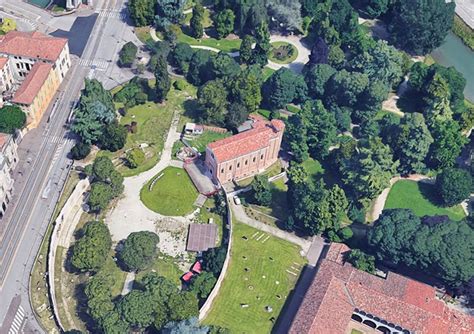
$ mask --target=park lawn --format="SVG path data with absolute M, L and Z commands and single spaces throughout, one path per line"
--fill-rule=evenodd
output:
M 149 101 L 144 104 L 133 107 L 128 110 L 126 115 L 119 120 L 121 125 L 129 124 L 133 121 L 137 122 L 137 134 L 129 133 L 125 147 L 121 150 L 112 154 L 112 158 L 122 156 L 126 150 L 137 147 L 141 144 L 145 144 L 149 145 L 145 150 L 146 158 L 145 162 L 141 165 L 134 169 L 128 168 L 125 164 L 120 165 L 118 169 L 124 177 L 136 175 L 150 169 L 157 163 L 170 127 L 173 114 L 176 111 L 183 113 L 187 105 L 189 96 L 194 97 L 196 93 L 195 88 L 191 85 L 186 85 L 186 89 L 182 91 L 177 90 L 172 86 L 165 104 L 159 104 Z M 150 80 L 150 86 L 155 85 Z
M 246 211 L 252 214 L 253 218 L 259 221 L 270 225 L 277 226 L 277 222 L 269 217 L 265 217 L 264 215 L 259 215 L 258 212 L 277 218 L 280 222 L 284 222 L 287 220 L 289 212 L 288 203 L 288 199 L 287 195 L 288 187 L 285 183 L 284 178 L 280 178 L 270 183 L 270 187 L 272 195 L 272 200 L 270 206 L 261 206 L 253 204 L 250 204 L 250 211 L 246 210 Z M 251 196 L 251 192 L 247 192 L 248 196 Z
M 209 131 L 205 131 L 202 135 L 195 136 L 193 140 L 188 140 L 189 144 L 196 148 L 200 153 L 204 153 L 208 144 L 215 141 L 226 138 L 232 135 L 228 132 L 224 133 L 218 133 Z
M 434 185 L 408 180 L 400 180 L 393 185 L 391 189 L 384 207 L 385 209 L 400 208 L 405 208 L 412 209 L 415 214 L 421 217 L 427 215 L 447 215 L 452 219 L 458 221 L 464 218 L 465 214 L 461 206 L 459 205 L 452 207 L 446 208 L 436 205 L 436 195 Z
M 196 39 L 182 32 L 182 33 L 178 34 L 177 41 L 188 44 L 192 46 L 194 45 L 211 47 L 227 53 L 239 51 L 240 47 L 241 41 L 240 39 L 221 39 L 219 40 L 214 38 L 210 38 Z
M 140 197 L 142 201 L 149 209 L 166 216 L 183 216 L 192 212 L 194 208 L 194 203 L 198 195 L 196 188 L 185 170 L 177 167 L 167 167 L 145 184 L 140 193 Z M 162 174 L 164 175 L 157 180 L 153 186 L 151 192 L 149 189 L 155 178 Z
M 265 66 L 262 71 L 263 73 L 263 81 L 266 81 L 275 71 L 275 70 L 267 66 Z
M 135 281 L 139 282 L 147 274 L 151 272 L 156 272 L 160 276 L 162 276 L 174 282 L 177 286 L 181 286 L 180 278 L 183 273 L 175 262 L 173 257 L 169 256 L 165 254 L 159 253 L 152 265 L 148 269 L 140 271 L 136 276 Z
M 153 40 L 150 34 L 150 27 L 148 26 L 144 26 L 146 27 L 135 27 L 134 30 L 137 37 L 142 43 L 146 44 L 151 41 L 153 41 Z
M 287 64 L 291 63 L 297 59 L 298 55 L 298 50 L 290 43 L 279 41 L 277 42 L 272 42 L 271 44 L 272 48 L 270 51 L 268 56 L 269 60 L 275 63 L 282 64 Z M 277 59 L 275 54 L 275 50 L 283 46 L 287 46 L 287 45 L 291 46 L 292 50 L 292 55 L 285 58 L 281 60 Z
M 234 222 L 232 238 L 231 259 L 224 281 L 208 315 L 204 320 L 204 324 L 217 325 L 227 328 L 233 333 L 270 333 L 274 323 L 269 319 L 273 318 L 277 320 L 280 312 L 288 296 L 294 287 L 300 272 L 306 261 L 300 254 L 300 247 L 278 238 L 266 234 L 260 237 L 264 233 L 247 225 L 238 222 Z M 270 313 L 265 310 L 266 305 L 273 309 Z M 248 308 L 242 308 L 241 304 L 248 304 Z M 286 271 L 290 271 L 297 275 L 290 274 Z M 249 240 L 244 240 L 244 236 Z
M 316 176 L 320 174 L 324 174 L 325 171 L 320 162 L 311 158 L 309 158 L 302 163 L 303 167 L 309 176 L 315 177 Z

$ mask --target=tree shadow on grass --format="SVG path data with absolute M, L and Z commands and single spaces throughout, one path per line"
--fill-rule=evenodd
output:
M 183 102 L 183 106 L 184 110 L 183 116 L 190 118 L 192 121 L 198 123 L 200 120 L 201 111 L 200 111 L 198 103 L 196 99 L 190 99 L 192 100 L 187 100 Z
M 443 206 L 443 204 L 441 198 L 438 193 L 437 194 L 436 187 L 432 184 L 431 184 L 424 182 L 417 182 L 418 188 L 423 197 L 429 201 L 432 204 L 436 206 Z

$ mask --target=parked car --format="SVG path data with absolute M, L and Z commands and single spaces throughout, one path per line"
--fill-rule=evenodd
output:
M 240 205 L 241 203 L 241 201 L 239 197 L 238 196 L 234 196 L 233 198 L 234 202 L 236 205 Z

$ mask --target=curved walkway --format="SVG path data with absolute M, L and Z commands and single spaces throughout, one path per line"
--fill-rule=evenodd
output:
M 163 150 L 158 163 L 151 169 L 133 177 L 128 177 L 124 179 L 124 190 L 123 195 L 112 210 L 107 214 L 106 221 L 110 229 L 113 241 L 116 242 L 126 238 L 129 234 L 133 232 L 146 230 L 156 232 L 156 222 L 175 223 L 177 227 L 185 227 L 190 223 L 193 216 L 193 213 L 185 217 L 170 217 L 159 214 L 147 208 L 140 199 L 140 191 L 145 184 L 153 177 L 171 164 L 172 151 L 173 143 L 180 138 L 177 132 L 177 127 L 179 119 L 179 113 L 175 112 L 170 129 L 167 136 Z
M 385 206 L 386 201 L 392 186 L 399 180 L 404 180 L 421 181 L 426 180 L 426 181 L 430 180 L 430 177 L 424 175 L 418 174 L 414 174 L 407 177 L 403 177 L 399 176 L 393 177 L 390 181 L 390 186 L 384 189 L 380 195 L 375 199 L 373 206 L 367 217 L 369 221 L 373 222 L 377 220 L 381 214 Z
M 304 66 L 308 61 L 311 51 L 306 45 L 304 45 L 299 37 L 294 35 L 290 36 L 277 35 L 273 35 L 269 38 L 271 43 L 276 42 L 285 42 L 290 44 L 294 46 L 298 51 L 298 55 L 296 59 L 292 62 L 288 64 L 279 64 L 268 60 L 268 67 L 274 70 L 277 70 L 283 67 L 288 68 L 294 71 L 294 72 L 301 73 Z M 213 47 L 198 45 L 190 45 L 190 48 L 207 50 L 218 53 L 222 50 Z M 150 28 L 150 34 L 151 38 L 156 42 L 160 40 L 156 34 L 156 30 L 154 28 Z M 233 52 L 228 54 L 233 57 L 237 57 L 239 54 L 239 52 Z

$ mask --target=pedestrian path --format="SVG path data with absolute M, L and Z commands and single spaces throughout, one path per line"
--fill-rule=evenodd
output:
M 23 330 L 25 323 L 26 318 L 26 314 L 22 306 L 20 305 L 16 313 L 10 328 L 7 334 L 11 334 L 24 333 Z
M 100 69 L 105 70 L 108 68 L 109 64 L 109 62 L 105 60 L 85 59 L 80 59 L 79 61 L 79 65 L 85 67 L 94 67 Z

